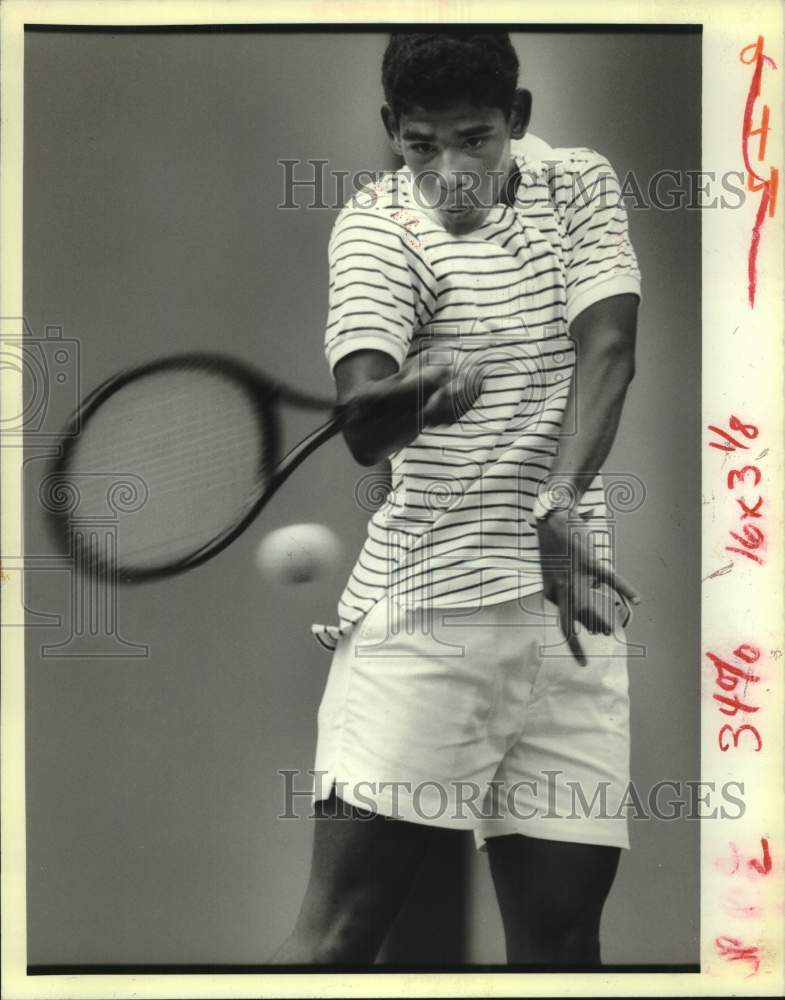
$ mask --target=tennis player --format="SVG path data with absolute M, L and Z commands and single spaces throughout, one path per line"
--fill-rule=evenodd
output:
M 310 880 L 294 931 L 272 959 L 279 963 L 371 963 L 377 954 L 432 838 L 471 829 L 479 849 L 487 851 L 504 927 L 508 962 L 527 965 L 590 966 L 600 964 L 599 920 L 629 834 L 620 804 L 629 780 L 629 706 L 623 624 L 638 595 L 612 568 L 601 468 L 615 437 L 632 372 L 640 278 L 615 173 L 604 156 L 585 148 L 553 148 L 527 133 L 532 95 L 517 86 L 519 63 L 507 34 L 465 31 L 406 31 L 393 35 L 383 59 L 384 127 L 404 166 L 357 193 L 339 214 L 329 244 L 330 291 L 325 350 L 341 402 L 352 400 L 361 416 L 344 431 L 350 451 L 362 466 L 390 460 L 392 489 L 369 523 L 367 539 L 340 600 L 338 625 L 313 627 L 319 641 L 335 651 L 318 718 L 315 833 Z

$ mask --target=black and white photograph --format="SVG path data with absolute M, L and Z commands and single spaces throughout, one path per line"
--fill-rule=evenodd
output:
M 168 2 L 135 23 L 131 4 L 46 10 L 4 34 L 6 108 L 16 101 L 18 128 L 4 115 L 3 205 L 14 205 L 19 254 L 3 253 L 2 362 L 6 391 L 2 426 L 4 506 L 17 490 L 20 533 L 3 535 L 4 743 L 4 844 L 4 967 L 19 976 L 2 996 L 380 996 L 380 973 L 401 976 L 401 995 L 528 995 L 682 995 L 776 995 L 783 982 L 781 757 L 782 350 L 750 332 L 781 316 L 781 38 L 735 17 L 726 146 L 712 152 L 718 122 L 704 16 L 654 19 L 623 3 L 615 19 L 549 20 L 522 2 L 518 20 L 459 10 L 407 21 L 363 8 L 356 20 L 316 20 L 274 4 L 195 7 Z M 757 3 L 761 25 L 782 24 L 775 4 Z

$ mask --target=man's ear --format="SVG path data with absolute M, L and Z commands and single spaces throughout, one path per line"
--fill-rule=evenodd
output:
M 381 107 L 381 114 L 382 120 L 393 150 L 399 156 L 403 156 L 398 126 L 391 108 L 386 104 Z
M 518 140 L 524 136 L 528 127 L 531 115 L 532 101 L 532 96 L 531 92 L 525 89 L 517 89 L 513 101 L 511 112 L 511 137 Z

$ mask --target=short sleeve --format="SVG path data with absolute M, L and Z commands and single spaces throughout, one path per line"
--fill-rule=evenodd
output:
M 368 209 L 346 207 L 341 213 L 333 229 L 329 244 L 329 309 L 325 334 L 325 353 L 331 372 L 340 359 L 356 350 L 371 349 L 382 351 L 392 356 L 400 367 L 408 352 L 416 322 L 416 292 L 399 225 L 382 212 Z
M 566 280 L 567 284 L 567 321 L 569 325 L 585 309 L 603 298 L 624 293 L 632 293 L 641 296 L 641 277 L 635 253 L 629 238 L 627 212 L 622 200 L 618 178 L 607 159 L 590 150 L 579 150 L 570 162 L 568 187 L 569 196 L 564 215 L 568 245 Z

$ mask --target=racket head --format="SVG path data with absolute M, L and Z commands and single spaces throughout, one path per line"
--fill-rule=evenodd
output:
M 280 460 L 280 425 L 277 402 L 287 390 L 243 363 L 220 353 L 194 352 L 162 358 L 124 371 L 108 379 L 84 400 L 62 437 L 60 453 L 44 483 L 50 522 L 62 550 L 74 559 L 75 568 L 126 583 L 138 583 L 175 575 L 200 565 L 224 549 L 246 529 L 275 489 L 274 471 Z M 222 421 L 222 431 L 205 442 L 199 435 L 210 429 L 210 418 Z M 209 477 L 211 491 L 200 497 Z M 222 471 L 227 477 L 223 484 L 218 477 Z

